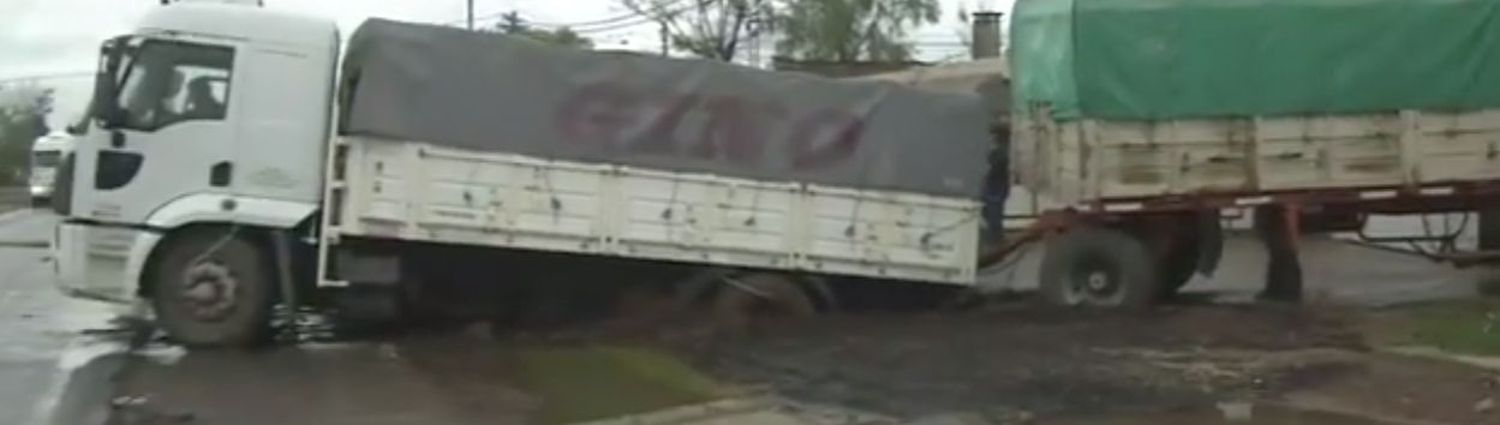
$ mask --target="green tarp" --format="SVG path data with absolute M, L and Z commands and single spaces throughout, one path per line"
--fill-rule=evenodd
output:
M 1012 23 L 1011 67 L 1018 112 L 1038 104 L 1049 104 L 1056 119 L 1093 118 L 1143 120 L 1237 116 L 1375 112 L 1405 109 L 1448 110 L 1500 107 L 1500 0 L 1018 0 Z

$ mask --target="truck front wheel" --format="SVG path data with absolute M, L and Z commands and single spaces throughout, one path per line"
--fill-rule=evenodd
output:
M 1079 226 L 1049 240 L 1040 270 L 1041 290 L 1044 299 L 1051 304 L 1070 307 L 1115 308 L 1141 308 L 1150 306 L 1160 291 L 1156 265 L 1143 242 L 1127 233 L 1105 227 Z
M 173 340 L 192 347 L 250 346 L 264 341 L 270 334 L 270 320 L 275 284 L 263 252 L 244 239 L 226 230 L 225 232 L 198 231 L 168 239 L 153 269 L 152 302 L 160 325 Z

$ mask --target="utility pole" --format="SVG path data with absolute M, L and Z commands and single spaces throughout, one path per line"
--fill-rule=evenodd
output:
M 474 4 L 473 0 L 467 0 L 466 15 L 467 28 L 470 32 L 474 30 Z

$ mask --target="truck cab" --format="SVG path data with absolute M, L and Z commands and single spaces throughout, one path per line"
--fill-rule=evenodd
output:
M 325 147 L 330 128 L 339 35 L 333 21 L 275 12 L 251 5 L 214 3 L 176 3 L 152 10 L 131 33 L 109 39 L 102 45 L 93 98 L 87 118 L 77 128 L 77 150 L 63 162 L 55 210 L 64 218 L 53 236 L 59 286 L 70 295 L 133 305 L 157 288 L 141 287 L 142 277 L 169 240 L 193 232 L 250 234 L 262 230 L 287 230 L 309 221 L 319 205 Z

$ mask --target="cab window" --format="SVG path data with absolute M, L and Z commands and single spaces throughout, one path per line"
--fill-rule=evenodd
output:
M 154 131 L 179 123 L 190 121 L 212 121 L 225 119 L 229 102 L 234 54 L 232 48 L 183 42 L 154 40 L 145 42 L 134 52 L 122 77 L 117 104 L 121 113 L 120 128 L 144 131 Z

